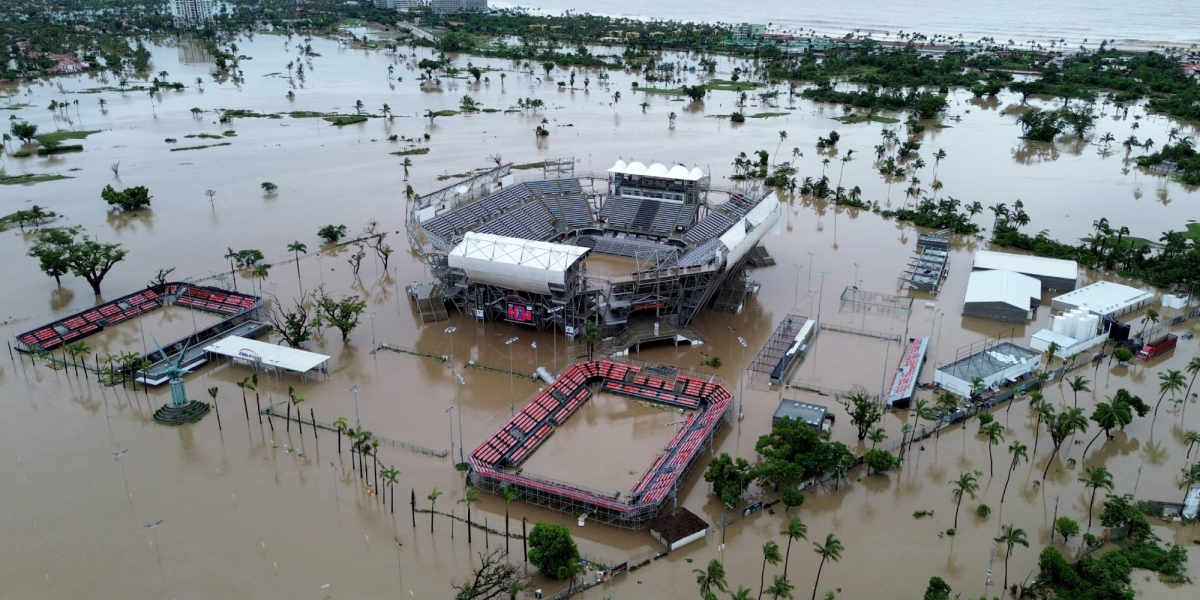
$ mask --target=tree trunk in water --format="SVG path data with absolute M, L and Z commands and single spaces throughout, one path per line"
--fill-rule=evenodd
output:
M 341 432 L 340 426 L 337 431 L 337 443 L 338 451 L 339 455 L 342 451 L 341 440 Z
M 758 596 L 758 600 L 761 600 L 764 589 L 765 583 L 765 571 L 767 564 L 766 556 L 764 555 L 762 570 L 760 576 L 760 590 Z
M 245 394 L 243 391 L 243 398 L 244 408 L 246 416 L 247 421 L 249 420 L 248 411 L 248 405 Z
M 431 517 L 431 535 L 434 531 L 434 516 L 435 502 L 431 502 L 431 511 L 430 513 Z
M 393 488 L 391 491 L 391 499 L 390 510 L 391 514 L 394 514 L 394 511 L 395 493 Z
M 1011 479 L 1011 473 L 1015 470 L 1016 462 L 1016 458 L 1014 455 L 1014 461 L 1010 466 L 1010 470 L 1006 478 L 1006 482 L 1002 492 L 1001 501 L 999 501 L 1003 504 L 1006 494 L 1007 488 Z
M 785 554 L 785 567 L 783 575 L 786 578 L 790 557 L 790 547 L 793 539 L 789 536 L 788 545 Z
M 287 404 L 287 410 L 286 425 L 285 427 L 287 432 L 290 432 L 290 422 L 291 404 Z
M 509 530 L 510 532 L 509 513 L 506 507 L 506 525 L 505 534 L 506 546 L 505 550 L 506 556 L 510 551 L 510 543 Z
M 312 408 L 310 408 L 310 416 L 312 423 L 314 435 L 314 439 L 318 439 L 317 429 L 317 425 L 315 419 L 315 410 Z
M 468 529 L 467 527 L 468 535 L 468 544 L 472 544 L 472 531 L 471 510 L 471 506 L 468 502 L 467 515 L 467 519 Z
M 1043 477 L 1043 482 L 1048 472 L 1048 470 L 1056 455 L 1059 449 L 1059 445 L 1056 444 L 1053 451 L 1051 456 L 1044 470 Z
M 961 506 L 962 494 L 960 493 L 956 506 L 956 510 L 954 522 L 954 528 L 957 529 L 957 521 L 959 513 Z
M 1080 462 L 1082 463 L 1090 446 L 1096 441 L 1101 434 L 1105 432 L 1102 428 L 1093 438 L 1086 447 L 1081 457 Z
M 258 393 L 256 391 L 256 409 L 258 416 L 259 423 L 262 424 L 262 415 L 260 401 Z
M 823 557 L 818 569 L 818 572 L 814 584 L 813 592 L 812 596 L 812 600 L 815 600 L 817 592 L 817 588 L 819 584 L 819 579 L 822 571 L 825 558 Z
M 416 528 L 415 513 L 415 488 L 413 488 L 411 494 L 411 498 L 410 503 L 412 518 L 413 527 Z

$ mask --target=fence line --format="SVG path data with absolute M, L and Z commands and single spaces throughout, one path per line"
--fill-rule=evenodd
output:
M 834 324 L 820 323 L 820 329 L 875 338 L 892 341 L 901 341 L 901 336 L 899 335 L 837 325 Z
M 421 357 L 432 358 L 444 362 L 449 358 L 445 355 L 440 354 L 397 345 L 389 344 L 383 341 L 380 346 L 372 351 L 373 354 L 381 350 L 388 350 L 397 353 L 404 353 Z
M 369 439 L 397 448 L 403 449 L 422 454 L 444 458 L 449 454 L 449 450 L 437 450 L 388 438 L 371 433 Z M 325 429 L 334 432 L 338 431 L 338 427 L 330 423 L 321 422 L 314 419 L 302 420 L 299 416 L 289 417 L 271 406 L 262 410 L 261 414 L 275 417 Z

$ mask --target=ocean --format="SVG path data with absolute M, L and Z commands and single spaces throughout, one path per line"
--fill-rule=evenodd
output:
M 815 30 L 818 34 L 842 36 L 853 31 L 872 32 L 877 40 L 901 32 L 918 32 L 931 37 L 938 34 L 972 41 L 991 36 L 999 42 L 1013 41 L 1019 44 L 1034 40 L 1047 46 L 1051 40 L 1065 40 L 1069 48 L 1077 48 L 1085 39 L 1090 47 L 1106 39 L 1118 47 L 1144 49 L 1165 46 L 1191 47 L 1200 43 L 1200 11 L 1186 8 L 1190 3 L 1173 0 L 1060 0 L 1048 3 L 1042 0 L 893 0 L 887 3 L 876 0 L 844 0 L 837 2 L 806 0 L 764 0 L 736 5 L 720 0 L 694 0 L 656 3 L 653 7 L 635 0 L 522 0 L 515 2 L 502 0 L 489 3 L 496 8 L 528 7 L 531 11 L 557 15 L 569 10 L 618 17 L 728 23 L 746 22 L 768 24 L 787 30 L 804 31 Z

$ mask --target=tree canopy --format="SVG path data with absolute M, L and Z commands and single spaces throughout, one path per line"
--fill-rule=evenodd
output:
M 55 277 L 57 281 L 68 272 L 87 281 L 97 296 L 101 294 L 100 284 L 115 264 L 125 259 L 128 253 L 119 243 L 104 243 L 94 239 L 87 235 L 81 235 L 82 228 L 76 227 L 70 229 L 54 230 L 42 234 L 32 248 L 28 251 L 28 255 L 39 259 L 42 270 L 48 275 Z
M 146 186 L 138 186 L 132 187 L 119 191 L 115 190 L 111 185 L 106 185 L 101 192 L 101 196 L 109 205 L 118 207 L 123 210 L 135 210 L 150 205 L 151 197 Z
M 570 578 L 570 571 L 579 561 L 579 552 L 566 526 L 543 523 L 538 523 L 531 530 L 528 537 L 529 547 L 529 561 L 545 576 L 558 579 Z

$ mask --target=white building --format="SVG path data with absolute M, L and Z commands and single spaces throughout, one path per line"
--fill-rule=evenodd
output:
M 488 11 L 487 0 L 431 0 L 430 5 L 434 12 L 441 14 L 446 13 L 454 13 L 468 11 L 474 11 L 483 12 Z
M 1033 318 L 1041 299 L 1041 284 L 1037 279 L 1015 272 L 1003 270 L 981 270 L 970 273 L 963 309 L 963 315 L 1010 322 L 1026 323 Z
M 976 377 L 981 380 L 985 389 L 994 391 L 1005 385 L 1024 379 L 1038 366 L 1040 359 L 1038 354 L 1009 342 L 1002 342 L 953 363 L 940 367 L 935 373 L 934 384 L 966 398 L 972 394 L 972 382 Z
M 189 26 L 198 26 L 213 19 L 214 10 L 212 0 L 170 0 L 170 6 L 176 26 L 182 27 Z
M 1103 318 L 1115 318 L 1146 306 L 1154 299 L 1154 294 L 1133 287 L 1106 281 L 1100 281 L 1057 297 L 1052 300 L 1051 308 L 1058 311 L 1083 310 L 1096 314 Z
M 1070 291 L 1075 289 L 1078 275 L 1078 266 L 1075 261 L 1047 258 L 1029 255 L 988 251 L 977 251 L 974 256 L 973 270 L 1004 270 L 1016 272 L 1040 280 L 1043 289 L 1051 291 Z

